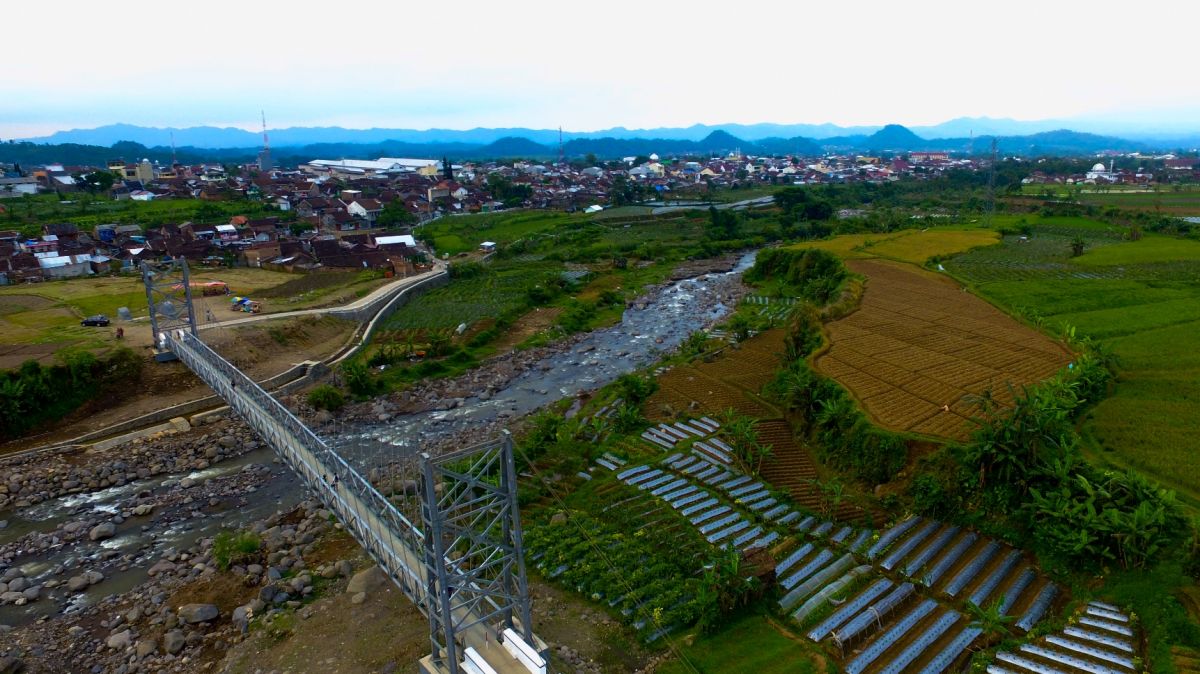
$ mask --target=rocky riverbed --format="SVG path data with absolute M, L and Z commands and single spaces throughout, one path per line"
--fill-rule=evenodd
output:
M 241 421 L 220 414 L 194 429 L 157 435 L 104 451 L 60 452 L 0 460 L 0 674 L 10 671 L 113 673 L 218 669 L 219 654 L 242 638 L 242 625 L 251 622 L 265 629 L 275 617 L 310 610 L 308 599 L 349 579 L 357 548 L 342 549 L 338 560 L 319 553 L 319 563 L 309 563 L 322 540 L 340 527 L 314 502 L 306 501 L 298 482 Z M 537 349 L 509 352 L 458 378 L 430 382 L 373 402 L 353 405 L 337 416 L 312 411 L 296 396 L 283 401 L 331 440 L 370 439 L 373 446 L 400 452 L 466 445 L 489 438 L 554 400 L 586 393 L 629 371 L 652 362 L 692 333 L 722 318 L 745 291 L 736 272 L 749 264 L 747 258 L 703 269 L 704 275 L 653 288 L 628 306 L 621 324 Z M 213 541 L 222 530 L 254 530 L 262 550 L 221 571 Z M 594 669 L 583 658 L 563 656 L 580 672 Z

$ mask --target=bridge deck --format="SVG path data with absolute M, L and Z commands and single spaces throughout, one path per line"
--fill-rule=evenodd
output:
M 358 472 L 277 401 L 196 337 L 184 331 L 166 336 L 169 348 L 255 429 L 335 514 L 401 590 L 428 616 L 429 586 L 424 571 L 423 532 L 401 513 Z M 500 674 L 524 674 L 528 671 L 499 645 L 497 630 L 485 623 L 476 623 L 458 632 L 463 647 L 472 647 Z M 461 607 L 455 618 L 465 618 L 467 623 L 473 622 Z

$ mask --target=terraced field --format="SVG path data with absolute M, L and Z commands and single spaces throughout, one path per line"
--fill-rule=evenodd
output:
M 945 278 L 907 265 L 880 260 L 849 260 L 847 266 L 868 279 L 860 308 L 848 317 L 827 324 L 830 348 L 816 359 L 815 368 L 846 386 L 876 423 L 888 429 L 959 440 L 970 432 L 974 404 L 971 398 L 989 391 L 1003 403 L 1009 396 L 1007 383 L 1016 386 L 1040 381 L 1067 364 L 1071 353 L 1045 336 L 1017 322 Z
M 819 475 L 808 449 L 796 442 L 792 429 L 779 410 L 758 395 L 778 370 L 783 347 L 784 330 L 774 329 L 762 333 L 724 351 L 710 361 L 675 367 L 659 376 L 659 390 L 647 401 L 646 412 L 651 419 L 665 421 L 682 412 L 718 415 L 729 409 L 758 420 L 759 441 L 771 447 L 772 457 L 764 462 L 762 474 L 777 488 L 786 491 L 797 503 L 814 511 L 822 511 L 827 505 L 814 481 Z M 865 513 L 853 504 L 840 503 L 834 516 L 845 521 L 861 519 Z
M 641 434 L 647 445 L 667 455 L 649 462 L 607 456 L 582 477 L 609 491 L 613 475 L 627 493 L 642 495 L 623 501 L 656 514 L 636 537 L 667 534 L 692 540 L 697 534 L 709 545 L 772 559 L 778 599 L 775 607 L 787 630 L 808 641 L 844 671 L 854 674 L 941 673 L 964 670 L 973 652 L 1003 639 L 1022 639 L 1065 601 L 1065 590 L 1044 576 L 1026 553 L 970 530 L 924 518 L 908 518 L 882 530 L 840 523 L 791 504 L 768 483 L 740 473 L 731 462 L 717 423 L 708 416 L 683 422 L 662 423 Z M 1015 652 L 1001 654 L 991 674 L 1131 674 L 1136 669 L 1125 665 L 1138 655 L 1127 616 L 1117 607 L 1094 602 L 1083 609 L 1074 627 L 1018 645 Z M 1009 619 L 992 634 L 972 618 L 970 605 L 994 607 Z M 652 641 L 684 626 L 667 622 L 633 622 Z M 639 609 L 627 604 L 633 585 L 616 596 L 597 594 L 634 620 Z M 552 573 L 569 573 L 570 564 L 546 568 Z

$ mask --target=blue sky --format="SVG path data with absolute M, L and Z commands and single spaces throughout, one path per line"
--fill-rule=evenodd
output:
M 696 123 L 753 122 L 926 125 L 965 115 L 1027 119 L 1100 117 L 1152 127 L 1200 127 L 1200 88 L 1185 52 L 1157 56 L 1159 45 L 1189 45 L 1200 7 L 1184 2 L 1155 2 L 1152 11 L 1132 11 L 1128 2 L 875 2 L 647 2 L 610 1 L 406 3 L 250 2 L 163 3 L 141 7 L 69 0 L 56 3 L 53 17 L 43 4 L 26 2 L 4 7 L 5 25 L 29 30 L 5 30 L 9 65 L 0 70 L 0 139 L 121 122 L 151 126 L 218 125 L 257 129 L 259 110 L 266 109 L 270 127 L 331 125 L 351 127 L 457 128 L 517 126 L 585 130 L 613 127 L 687 126 Z

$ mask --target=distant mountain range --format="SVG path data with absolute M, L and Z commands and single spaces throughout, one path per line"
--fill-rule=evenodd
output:
M 388 141 L 417 144 L 457 144 L 483 146 L 508 138 L 522 138 L 557 149 L 560 132 L 550 129 L 506 128 L 478 128 L 466 130 L 434 129 L 421 130 L 376 128 L 366 129 L 349 129 L 338 127 L 296 127 L 269 130 L 272 147 L 279 148 L 335 143 L 376 144 Z M 746 142 L 758 143 L 780 139 L 804 138 L 835 145 L 848 138 L 869 137 L 887 127 L 760 123 L 704 125 L 642 129 L 613 128 L 590 132 L 562 132 L 563 141 L 612 139 L 619 140 L 650 139 L 704 142 L 715 132 L 721 132 Z M 997 136 L 1027 136 L 1065 129 L 1109 135 L 1150 142 L 1162 147 L 1200 145 L 1200 132 L 1151 132 L 1143 128 L 1126 133 L 1107 123 L 1063 120 L 1023 121 L 982 117 L 970 118 L 963 117 L 932 126 L 914 126 L 909 129 L 921 139 L 959 142 L 955 149 L 966 150 L 970 138 Z M 261 147 L 262 134 L 235 128 L 208 127 L 160 128 L 115 124 L 95 128 L 61 131 L 48 136 L 25 139 L 37 143 L 110 146 L 118 141 L 131 141 L 150 147 L 169 146 L 215 149 Z
M 842 129 L 856 132 L 822 137 L 784 135 L 791 127 L 784 125 L 741 126 L 743 131 L 776 132 L 765 136 L 737 135 L 721 127 L 695 127 L 622 132 L 635 135 L 564 134 L 563 153 L 572 159 L 593 155 L 602 160 L 651 154 L 712 156 L 738 150 L 751 154 L 797 154 L 811 156 L 827 152 L 896 153 L 915 151 L 942 151 L 981 155 L 989 153 L 993 137 L 1002 155 L 1092 155 L 1104 151 L 1148 151 L 1196 146 L 1182 142 L 1134 140 L 1061 129 L 1021 134 L 980 134 L 952 137 L 931 137 L 897 124 L 865 131 L 861 128 Z M 374 158 L 382 156 L 450 157 L 455 159 L 552 158 L 559 154 L 558 132 L 517 129 L 479 129 L 468 131 L 351 130 L 333 128 L 325 129 L 292 129 L 272 132 L 272 153 L 276 163 L 290 167 L 314 158 Z M 123 125 L 90 130 L 61 132 L 36 142 L 0 143 L 0 161 L 34 164 L 55 161 L 71 164 L 98 164 L 117 157 L 130 161 L 147 156 L 163 162 L 172 156 L 189 163 L 208 161 L 237 162 L 252 161 L 261 145 L 260 137 L 238 129 L 193 128 L 176 130 L 176 150 L 160 139 L 165 130 Z M 315 136 L 332 140 L 302 143 L 301 139 Z M 943 125 L 953 129 L 966 122 L 951 121 Z M 279 136 L 295 138 L 294 144 L 279 140 Z M 202 143 L 223 143 L 216 147 Z

